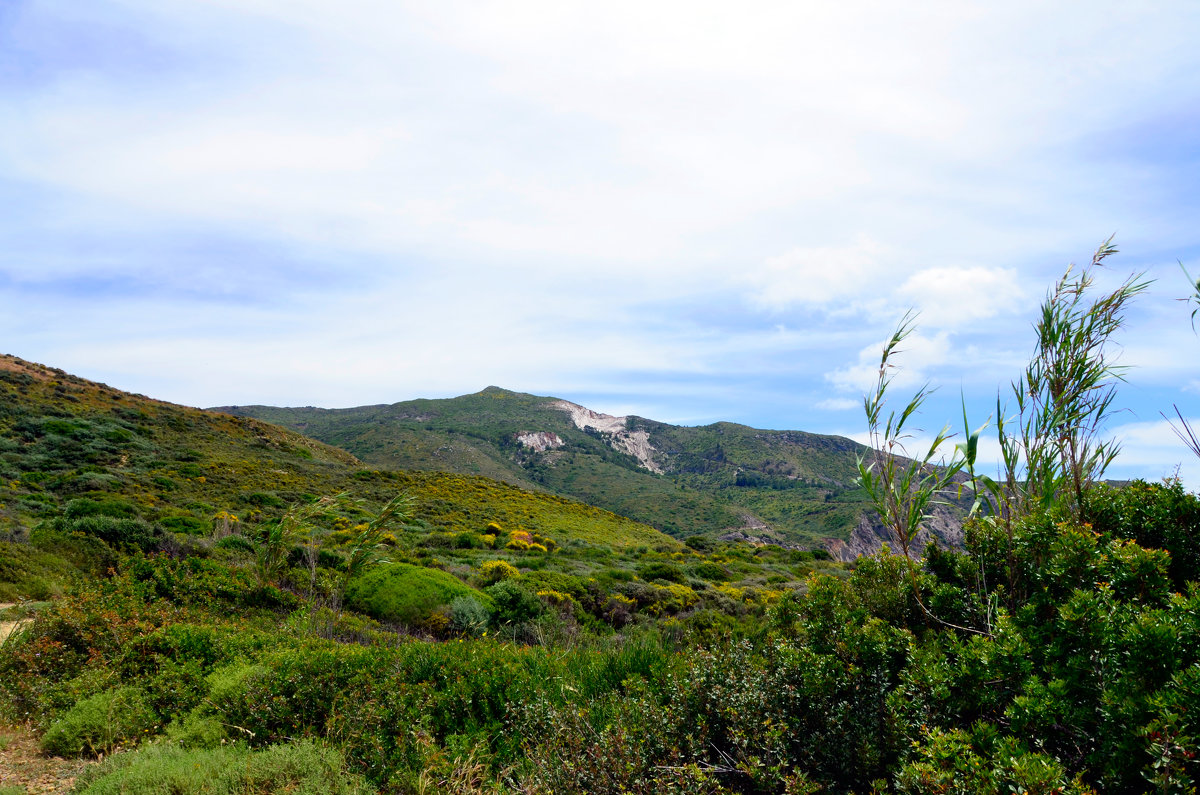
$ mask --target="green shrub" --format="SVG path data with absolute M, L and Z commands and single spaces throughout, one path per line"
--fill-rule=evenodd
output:
M 162 518 L 160 523 L 164 529 L 173 532 L 194 535 L 202 535 L 208 532 L 210 523 L 190 515 L 174 515 Z
M 520 574 L 518 569 L 507 562 L 502 560 L 490 560 L 479 565 L 479 581 L 486 585 L 493 585 L 503 580 L 519 578 Z
M 231 535 L 223 538 L 217 542 L 216 546 L 223 549 L 234 550 L 249 553 L 253 553 L 255 550 L 253 543 L 245 537 L 240 535 Z
M 351 608 L 367 614 L 379 620 L 417 626 L 428 619 L 438 608 L 449 604 L 459 597 L 474 597 L 482 601 L 488 601 L 485 597 L 446 572 L 402 563 L 374 567 L 363 575 L 351 581 L 346 592 L 346 603 Z
M 202 709 L 198 708 L 184 716 L 178 717 L 165 729 L 168 739 L 184 748 L 195 749 L 208 749 L 215 748 L 228 742 L 229 734 L 224 724 L 215 716 Z
M 660 562 L 653 562 L 637 567 L 637 575 L 646 581 L 659 580 L 680 584 L 686 583 L 686 577 L 683 571 L 672 564 Z
M 523 587 L 513 580 L 504 580 L 488 588 L 485 592 L 494 604 L 493 623 L 498 626 L 519 625 L 538 617 L 542 613 L 544 606 L 537 596 Z
M 158 530 L 143 520 L 135 518 L 118 518 L 101 514 L 93 514 L 66 521 L 63 529 L 68 533 L 95 537 L 116 548 L 133 548 L 147 551 L 154 548 L 158 540 Z
M 732 579 L 732 575 L 722 566 L 711 561 L 704 561 L 693 566 L 691 570 L 696 577 L 713 582 L 724 582 Z
M 186 750 L 172 746 L 156 745 L 112 757 L 88 770 L 79 778 L 73 791 L 82 795 L 148 795 L 162 793 L 177 795 L 242 795 L 249 793 L 288 793 L 292 795 L 366 795 L 375 791 L 362 778 L 349 772 L 341 755 L 335 750 L 305 741 L 253 751 L 235 745 L 203 750 Z
M 1200 508 L 1200 497 L 1185 492 L 1178 480 L 1164 484 L 1153 484 L 1139 480 L 1118 489 L 1100 483 L 1085 495 L 1084 516 L 1096 532 L 1134 541 L 1142 547 L 1165 549 L 1171 556 L 1169 571 L 1175 590 L 1184 591 L 1187 582 L 1200 580 Z
M 65 714 L 52 724 L 41 740 L 41 749 L 44 753 L 68 757 L 109 752 L 119 744 L 137 740 L 150 731 L 156 722 L 156 717 L 141 689 L 127 686 L 105 691 L 80 701 Z
M 69 520 L 77 519 L 87 516 L 106 516 L 116 518 L 135 518 L 139 515 L 137 508 L 130 503 L 117 499 L 96 500 L 88 498 L 73 499 L 65 506 L 63 516 Z
M 450 607 L 451 623 L 455 630 L 467 636 L 478 636 L 485 631 L 490 621 L 491 614 L 478 600 L 469 596 L 455 598 Z
M 269 492 L 249 492 L 239 495 L 239 499 L 244 503 L 260 508 L 265 507 L 280 508 L 286 505 L 285 501 L 276 494 Z

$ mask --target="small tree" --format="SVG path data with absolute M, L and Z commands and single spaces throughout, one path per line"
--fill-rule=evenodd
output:
M 965 438 L 949 461 L 934 465 L 940 447 L 951 437 L 946 428 L 937 434 L 922 457 L 906 459 L 907 426 L 930 392 L 924 385 L 898 415 L 893 411 L 883 419 L 886 394 L 891 381 L 892 358 L 914 327 L 914 315 L 907 313 L 884 348 L 875 389 L 863 399 L 873 452 L 859 459 L 860 481 L 908 562 L 910 578 L 919 607 L 930 616 L 920 599 L 910 548 L 938 495 L 949 489 L 957 475 L 965 469 L 977 498 L 972 512 L 983 509 L 991 520 L 1005 523 L 1011 555 L 1013 520 L 1056 505 L 1079 519 L 1085 491 L 1102 476 L 1121 448 L 1115 440 L 1100 440 L 1100 432 L 1112 408 L 1116 381 L 1123 380 L 1123 368 L 1116 365 L 1108 348 L 1113 334 L 1123 325 L 1126 304 L 1149 286 L 1140 273 L 1129 276 L 1118 288 L 1089 302 L 1094 269 L 1117 250 L 1110 237 L 1096 251 L 1089 266 L 1076 273 L 1072 264 L 1044 300 L 1036 327 L 1036 349 L 1022 376 L 1012 384 L 1018 415 L 1009 421 L 998 399 L 996 419 L 1003 469 L 997 480 L 980 474 L 975 469 L 979 436 L 986 425 L 971 432 L 964 405 Z
M 1003 521 L 1011 539 L 1012 519 L 1057 505 L 1079 519 L 1084 492 L 1103 475 L 1120 450 L 1118 441 L 1100 439 L 1100 432 L 1111 411 L 1116 386 L 1126 368 L 1116 365 L 1110 351 L 1111 336 L 1123 326 L 1126 304 L 1150 285 L 1139 273 L 1130 276 L 1113 291 L 1088 302 L 1094 281 L 1093 270 L 1117 250 L 1110 237 L 1096 251 L 1089 266 L 1075 274 L 1075 265 L 1069 266 L 1042 304 L 1036 328 L 1036 349 L 1022 376 L 1012 386 L 1017 408 L 1016 429 L 1010 433 L 1003 407 L 997 404 L 997 427 L 1004 468 L 998 481 L 975 473 L 973 456 L 968 463 L 974 488 L 989 512 Z

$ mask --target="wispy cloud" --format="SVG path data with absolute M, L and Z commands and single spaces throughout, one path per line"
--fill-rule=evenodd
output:
M 1200 206 L 1190 129 L 1200 102 L 1200 10 L 1186 2 L 1048 7 L 1028 1 L 988 6 L 942 1 L 917 7 L 865 0 L 836 5 L 609 2 L 601 6 L 527 1 L 422 4 L 315 0 L 100 0 L 76 4 L 15 0 L 0 10 L 0 199 L 8 209 L 0 221 L 0 327 L 10 351 L 181 402 L 359 403 L 500 385 L 601 396 L 668 415 L 830 431 L 872 377 L 878 342 L 910 305 L 923 315 L 902 379 L 947 383 L 929 410 L 957 417 L 959 390 L 985 415 L 1028 351 L 1031 315 L 1047 284 L 1115 229 L 1129 268 L 1161 269 L 1163 281 L 1130 317 L 1123 360 L 1135 365 L 1126 391 L 1140 418 L 1186 397 L 1197 349 L 1169 282 L 1200 253 L 1193 221 Z

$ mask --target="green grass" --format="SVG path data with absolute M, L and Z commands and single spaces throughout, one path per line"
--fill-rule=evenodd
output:
M 170 746 L 153 746 L 111 757 L 83 774 L 72 791 L 80 795 L 155 795 L 168 792 L 177 795 L 240 795 L 244 793 L 291 793 L 295 795 L 365 795 L 376 791 L 360 777 L 347 772 L 343 757 L 336 751 L 307 740 L 251 751 L 244 747 L 228 746 L 205 750 L 185 750 Z

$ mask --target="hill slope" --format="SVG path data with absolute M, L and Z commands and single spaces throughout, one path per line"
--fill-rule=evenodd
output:
M 108 515 L 126 517 L 169 544 L 212 533 L 222 514 L 235 515 L 246 528 L 282 514 L 289 505 L 318 496 L 345 492 L 373 509 L 401 491 L 415 499 L 415 522 L 427 533 L 481 532 L 491 522 L 550 536 L 560 543 L 598 541 L 615 548 L 676 543 L 652 528 L 576 501 L 476 476 L 447 473 L 374 472 L 346 451 L 269 423 L 189 408 L 127 393 L 11 356 L 0 355 L 0 547 L 0 583 L 39 577 L 62 581 L 62 564 L 23 543 L 33 529 L 63 517 L 73 503 L 78 511 L 100 501 Z
M 339 447 L 375 466 L 482 474 L 518 485 L 573 497 L 655 526 L 671 535 L 739 535 L 777 542 L 838 547 L 853 539 L 854 529 L 869 525 L 866 497 L 854 484 L 856 455 L 865 448 L 847 439 L 795 431 L 768 431 L 730 423 L 685 428 L 638 417 L 609 417 L 565 401 L 489 387 L 481 392 L 450 399 L 422 400 L 346 409 L 286 408 L 260 406 L 221 407 L 217 411 L 270 421 Z

